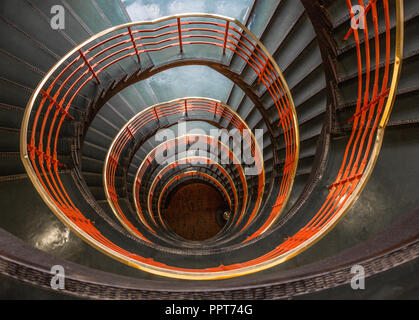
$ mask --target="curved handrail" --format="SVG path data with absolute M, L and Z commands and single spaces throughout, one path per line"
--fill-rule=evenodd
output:
M 402 0 L 396 0 L 396 54 L 392 81 L 389 89 L 383 85 L 383 89 L 378 96 L 378 89 L 374 88 L 373 96 L 377 98 L 369 100 L 369 68 L 366 88 L 363 101 L 358 100 L 352 134 L 345 153 L 345 159 L 335 182 L 330 188 L 331 190 L 323 208 L 318 212 L 310 223 L 296 234 L 270 252 L 250 261 L 233 265 L 202 269 L 175 268 L 140 256 L 126 251 L 110 243 L 105 244 L 94 238 L 95 233 L 87 234 L 78 226 L 73 226 L 73 222 L 64 213 L 60 208 L 63 204 L 58 205 L 50 194 L 44 191 L 45 184 L 38 180 L 39 176 L 34 171 L 28 158 L 26 137 L 28 126 L 28 121 L 33 103 L 33 95 L 25 113 L 22 133 L 21 146 L 22 159 L 30 177 L 43 198 L 53 211 L 63 220 L 75 230 L 77 234 L 102 251 L 125 263 L 155 274 L 177 278 L 198 280 L 211 279 L 218 279 L 243 275 L 266 269 L 288 260 L 311 246 L 322 237 L 341 219 L 354 203 L 367 183 L 376 162 L 382 143 L 384 131 L 393 105 L 401 69 L 403 45 L 403 4 Z M 389 71 L 390 37 L 388 0 L 383 0 L 385 10 L 386 30 L 386 75 Z M 290 147 L 287 160 L 294 165 L 293 171 L 286 166 L 285 174 L 295 175 L 295 163 L 290 162 L 295 154 L 298 160 L 298 138 L 293 146 Z M 378 39 L 377 30 L 377 13 L 375 1 L 371 3 L 376 43 Z M 356 48 L 358 55 L 358 65 L 362 62 L 358 37 Z M 47 80 L 43 80 L 35 92 L 37 96 Z M 360 98 L 362 95 L 362 69 L 360 75 Z M 376 137 L 372 153 L 370 150 L 374 136 Z M 89 230 L 94 230 L 91 224 L 85 222 Z M 365 152 L 360 166 L 359 163 L 365 146 Z M 355 30 L 354 35 L 357 40 L 359 31 Z M 298 137 L 298 130 L 290 136 Z M 347 0 L 349 11 L 352 3 Z M 370 50 L 366 45 L 367 58 Z M 372 128 L 367 125 L 373 122 Z M 369 116 L 365 122 L 367 112 Z M 38 149 L 40 156 L 44 156 Z M 375 106 L 379 104 L 376 112 Z M 34 157 L 31 153 L 32 162 Z M 294 125 L 296 119 L 294 114 Z
M 130 23 L 111 28 L 92 37 L 76 47 L 57 62 L 40 82 L 29 100 L 22 123 L 21 134 L 21 158 L 31 180 L 43 199 L 56 215 L 86 241 L 103 251 L 108 252 L 107 247 L 116 247 L 104 241 L 93 230 L 90 220 L 86 219 L 71 199 L 61 180 L 58 168 L 65 165 L 59 161 L 57 150 L 59 135 L 65 119 L 74 119 L 69 113 L 70 108 L 78 96 L 91 81 L 101 84 L 100 75 L 113 65 L 135 55 L 141 62 L 140 54 L 160 51 L 172 47 L 180 47 L 181 51 L 183 46 L 205 44 L 223 48 L 223 55 L 228 49 L 241 57 L 257 73 L 261 82 L 271 94 L 279 113 L 281 120 L 280 125 L 285 133 L 286 157 L 293 165 L 294 171 L 284 170 L 282 194 L 289 196 L 297 165 L 299 145 L 297 120 L 294 106 L 289 89 L 277 65 L 261 42 L 243 25 L 239 21 L 218 15 L 196 14 L 186 14 L 167 17 L 151 21 Z M 157 39 L 175 33 L 171 31 L 154 36 L 135 37 L 142 32 L 147 33 L 169 29 L 177 26 L 179 36 L 161 40 Z M 132 28 L 166 22 L 174 19 L 177 22 L 153 29 L 134 30 Z M 223 35 L 223 37 L 204 35 L 192 35 L 192 31 L 204 31 Z M 186 25 L 204 25 L 208 28 L 197 28 L 181 29 Z M 145 47 L 161 45 L 174 40 L 179 42 L 152 49 Z M 28 126 L 32 123 L 32 133 L 28 144 Z M 149 43 L 138 45 L 137 40 L 152 40 Z M 37 109 L 33 108 L 41 93 L 42 95 Z M 201 21 L 181 21 L 187 18 L 201 19 Z M 208 41 L 191 41 L 195 38 L 206 38 Z M 131 40 L 117 41 L 129 35 Z M 31 120 L 32 111 L 36 112 L 33 123 Z M 39 126 L 41 130 L 39 137 L 35 136 Z M 208 18 L 221 22 L 202 21 Z M 111 34 L 121 30 L 128 30 L 115 35 Z M 50 125 L 48 134 L 44 135 L 48 130 L 47 123 Z M 47 137 L 45 149 L 43 142 Z M 216 28 L 225 28 L 223 32 Z M 127 47 L 120 49 L 127 44 L 132 44 Z M 110 35 L 105 40 L 99 39 Z M 140 235 L 141 240 L 148 240 Z M 110 47 L 99 50 L 106 45 Z M 51 122 L 47 121 L 51 114 Z M 48 101 L 48 107 L 43 109 Z M 110 55 L 104 56 L 111 51 Z M 50 85 L 46 87 L 50 80 Z

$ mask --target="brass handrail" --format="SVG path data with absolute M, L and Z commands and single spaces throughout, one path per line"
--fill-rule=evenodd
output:
M 74 49 L 56 64 L 47 74 L 34 92 L 27 106 L 22 124 L 21 139 L 21 157 L 29 176 L 35 187 L 43 199 L 55 214 L 78 235 L 86 241 L 100 250 L 120 261 L 137 268 L 159 275 L 176 278 L 198 280 L 220 279 L 239 276 L 263 270 L 279 264 L 291 258 L 305 250 L 323 237 L 347 213 L 361 193 L 371 175 L 381 148 L 386 124 L 393 106 L 401 70 L 403 47 L 403 37 L 404 33 L 403 18 L 403 0 L 396 0 L 396 43 L 395 62 L 393 70 L 393 76 L 389 95 L 377 132 L 374 147 L 362 176 L 357 183 L 355 188 L 344 204 L 323 227 L 302 243 L 279 255 L 243 264 L 243 266 L 212 268 L 201 270 L 178 269 L 160 264 L 153 265 L 139 260 L 132 256 L 128 256 L 106 247 L 73 223 L 49 196 L 45 191 L 34 171 L 27 152 L 27 138 L 29 119 L 36 98 L 49 78 L 66 59 L 86 44 L 107 33 L 105 31 L 93 37 Z M 178 15 L 155 20 L 144 24 L 156 23 L 176 18 L 192 16 L 210 17 L 217 18 L 236 23 L 251 37 L 255 38 L 244 25 L 232 19 L 214 15 Z M 292 171 L 292 176 L 295 176 L 299 147 L 298 125 L 294 107 L 288 87 L 286 87 L 286 93 L 289 97 L 292 105 L 292 117 L 295 131 L 296 143 L 295 161 Z M 284 78 L 273 60 L 272 64 L 282 79 Z M 133 23 L 124 25 L 120 28 L 137 25 Z M 260 44 L 261 49 L 270 57 L 265 48 Z M 118 26 L 107 30 L 118 30 Z M 289 199 L 290 187 L 286 198 Z M 287 82 L 283 81 L 285 87 Z M 255 42 L 260 43 L 256 38 Z M 294 179 L 292 177 L 291 185 Z

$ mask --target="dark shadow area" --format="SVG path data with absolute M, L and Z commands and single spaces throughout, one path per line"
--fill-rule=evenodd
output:
M 217 189 L 207 184 L 194 182 L 186 185 L 182 185 L 173 191 L 167 201 L 167 205 L 164 210 L 163 219 L 172 231 L 185 239 L 195 241 L 202 241 L 213 237 L 220 232 L 223 226 L 219 222 L 217 218 L 217 209 L 222 206 L 225 206 L 223 198 Z

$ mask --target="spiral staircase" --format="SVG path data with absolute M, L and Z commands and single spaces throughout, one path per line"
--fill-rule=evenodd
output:
M 418 41 L 416 35 L 419 2 L 412 0 L 328 1 L 288 0 L 174 1 L 156 0 L 146 7 L 142 1 L 12 0 L 0 2 L 1 29 L 0 178 L 2 213 L 0 221 L 0 297 L 128 299 L 269 299 L 292 298 L 417 298 L 419 280 L 417 275 L 419 250 L 418 145 Z M 205 185 L 219 195 L 220 207 L 206 225 L 194 226 L 194 232 L 218 224 L 219 232 L 198 241 L 185 238 L 192 225 L 186 220 L 182 237 L 167 220 L 169 206 L 183 187 Z M 243 141 L 243 148 L 252 155 L 251 164 L 236 161 L 236 150 L 212 134 L 215 129 L 235 130 Z M 353 291 L 349 285 L 354 264 L 365 267 L 367 291 Z M 50 290 L 51 267 L 58 265 L 65 268 L 66 287 L 59 291 Z M 50 25 L 51 6 L 59 4 L 65 9 L 65 29 L 53 30 Z M 365 7 L 365 21 L 357 21 L 354 5 Z M 174 155 L 162 164 L 158 159 L 165 153 Z M 171 139 L 159 140 L 160 133 L 173 134 Z M 179 220 L 184 207 L 172 211 Z M 364 28 L 350 28 L 353 22 L 364 24 Z M 199 143 L 199 155 L 191 148 Z M 187 13 L 196 7 L 200 13 Z

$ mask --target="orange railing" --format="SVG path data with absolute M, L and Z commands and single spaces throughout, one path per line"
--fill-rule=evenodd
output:
M 73 102 L 88 84 L 101 81 L 101 74 L 110 67 L 134 56 L 140 61 L 144 53 L 163 51 L 170 48 L 178 48 L 181 53 L 189 46 L 204 45 L 222 48 L 220 54 L 230 51 L 242 58 L 259 77 L 260 85 L 264 85 L 274 101 L 281 119 L 280 124 L 284 133 L 285 147 L 285 165 L 278 198 L 271 216 L 262 228 L 255 232 L 250 238 L 261 236 L 275 221 L 288 199 L 296 169 L 299 147 L 298 127 L 291 95 L 277 66 L 264 47 L 245 27 L 235 20 L 219 16 L 205 15 L 181 15 L 164 18 L 150 22 L 128 24 L 107 30 L 88 40 L 71 51 L 52 68 L 37 87 L 28 104 L 22 125 L 21 142 L 22 160 L 30 178 L 44 200 L 59 218 L 72 228 L 80 237 L 107 254 L 130 265 L 158 275 L 187 279 L 215 279 L 238 276 L 259 271 L 271 267 L 287 260 L 308 248 L 322 237 L 340 220 L 353 204 L 364 188 L 373 169 L 380 150 L 386 125 L 393 106 L 401 68 L 403 44 L 403 1 L 395 0 L 396 37 L 394 41 L 395 59 L 391 82 L 387 83 L 391 73 L 390 56 L 392 45 L 390 35 L 390 12 L 388 0 L 382 0 L 385 25 L 385 61 L 384 74 L 379 73 L 380 52 L 379 48 L 378 15 L 376 1 L 372 1 L 368 12 L 372 17 L 374 31 L 375 59 L 376 69 L 373 82 L 370 73 L 370 54 L 367 19 L 364 17 L 364 31 L 366 75 L 365 82 L 362 75 L 362 59 L 359 30 L 352 31 L 356 45 L 359 80 L 359 93 L 357 107 L 353 119 L 352 131 L 339 172 L 322 207 L 305 227 L 271 251 L 251 260 L 236 264 L 200 269 L 174 267 L 128 251 L 111 242 L 86 218 L 73 202 L 61 180 L 59 167 L 65 165 L 59 162 L 57 145 L 64 120 L 72 117 L 69 112 Z M 150 26 L 155 24 L 161 25 L 153 29 L 137 29 L 141 26 Z M 351 13 L 351 1 L 347 0 L 348 8 Z M 163 33 L 147 36 L 146 33 Z M 128 40 L 120 40 L 124 37 L 130 36 Z

